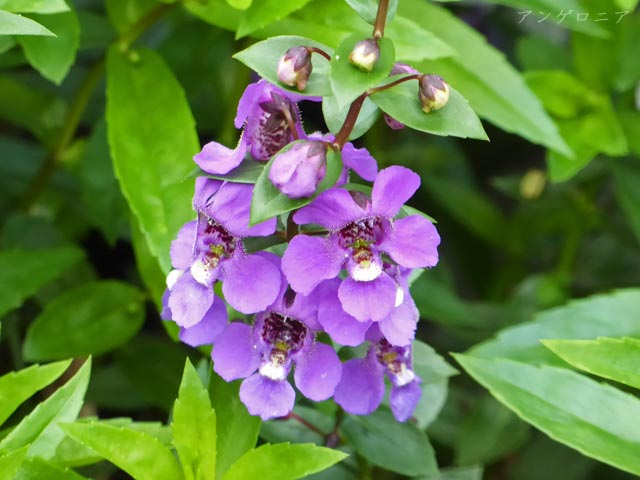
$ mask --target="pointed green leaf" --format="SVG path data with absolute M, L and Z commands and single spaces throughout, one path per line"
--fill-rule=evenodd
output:
M 204 387 L 197 372 L 189 360 L 186 361 L 178 396 L 173 411 L 173 420 L 172 427 L 175 446 L 185 475 L 185 480 L 215 480 L 216 472 L 216 415 L 211 405 L 208 393 Z
M 481 122 L 464 97 L 452 87 L 450 97 L 446 106 L 439 110 L 428 113 L 423 112 L 418 96 L 418 86 L 416 81 L 408 81 L 381 92 L 372 95 L 371 99 L 386 113 L 397 120 L 412 128 L 425 132 L 443 136 L 455 136 L 465 138 L 472 138 L 484 140 L 488 139 Z
M 88 480 L 87 478 L 76 473 L 72 470 L 58 465 L 38 457 L 32 457 L 25 460 L 14 480 Z
M 605 384 L 600 383 L 566 369 L 554 367 L 537 367 L 505 359 L 485 359 L 462 355 L 454 355 L 469 374 L 486 388 L 500 401 L 524 419 L 554 439 L 591 457 L 640 476 L 640 400 Z
M 324 470 L 348 456 L 342 452 L 323 447 L 319 447 L 313 444 L 296 444 L 282 443 L 273 445 L 266 444 L 248 452 L 232 465 L 223 477 L 223 480 L 243 480 L 257 478 L 264 480 L 294 480 L 304 478 L 308 475 Z
M 337 134 L 341 128 L 347 115 L 350 106 L 339 107 L 335 96 L 328 96 L 323 99 L 322 104 L 323 116 L 331 133 Z M 375 123 L 379 119 L 380 111 L 370 98 L 366 98 L 363 103 L 361 111 L 357 119 L 354 127 L 349 137 L 349 140 L 354 140 L 365 134 Z
M 616 162 L 612 164 L 616 198 L 619 204 L 626 216 L 628 223 L 637 237 L 640 242 L 640 188 L 637 187 L 640 185 L 640 169 L 635 162 L 622 163 Z
M 192 156 L 200 149 L 192 115 L 183 90 L 161 57 L 149 50 L 128 53 L 124 53 L 115 46 L 109 50 L 107 65 L 107 116 L 109 141 L 116 174 L 123 192 L 147 239 L 152 254 L 158 258 L 165 273 L 171 269 L 169 254 L 170 244 L 183 224 L 193 218 L 191 203 L 193 192 L 193 181 L 183 181 L 192 169 Z
M 215 179 L 237 183 L 244 183 L 255 184 L 265 167 L 264 163 L 253 161 L 249 161 L 245 159 L 239 166 L 227 174 L 221 175 L 210 174 L 203 171 L 198 168 L 195 172 L 195 176 L 204 176 Z
M 30 64 L 46 78 L 59 85 L 67 74 L 74 62 L 80 39 L 80 26 L 75 11 L 71 11 L 53 14 L 41 15 L 34 14 L 33 18 L 50 30 L 55 33 L 56 37 L 19 36 L 18 41 L 22 46 L 26 57 Z
M 17 372 L 11 372 L 0 377 L 0 426 L 16 409 L 16 408 L 35 393 L 50 384 L 55 380 L 67 369 L 72 361 L 67 360 L 46 365 L 33 365 Z
M 147 433 L 122 427 L 117 427 L 96 422 L 92 423 L 77 423 L 67 424 L 63 426 L 64 431 L 75 440 L 90 448 L 137 480 L 181 480 L 183 477 L 178 464 L 170 450 L 157 439 Z
M 377 14 L 378 6 L 379 2 L 376 0 L 345 0 L 368 24 L 374 25 Z M 397 10 L 399 0 L 390 0 L 388 4 L 386 23 L 391 23 Z
M 283 18 L 306 5 L 311 0 L 261 0 L 252 3 L 243 16 L 238 27 L 236 38 L 241 38 L 275 21 Z
M 483 475 L 483 471 L 482 467 L 476 467 L 449 468 L 440 470 L 438 474 L 432 476 L 422 477 L 417 480 L 482 480 Z
M 144 306 L 144 297 L 139 290 L 126 283 L 108 280 L 87 283 L 67 291 L 49 303 L 29 327 L 23 346 L 24 357 L 31 361 L 48 360 L 105 353 L 122 345 L 132 338 L 142 326 L 145 317 Z
M 7 479 L 13 479 L 15 474 L 20 467 L 27 453 L 28 446 L 23 447 L 0 456 L 0 478 Z
M 277 76 L 277 67 L 280 60 L 289 48 L 296 46 L 307 46 L 319 48 L 331 55 L 333 54 L 333 50 L 324 45 L 304 37 L 296 36 L 277 36 L 254 44 L 250 47 L 235 54 L 233 58 L 238 60 L 270 82 L 286 90 L 310 96 L 323 96 L 332 95 L 329 83 L 329 76 L 330 66 L 328 61 L 323 57 L 317 54 L 312 55 L 313 70 L 304 92 L 300 92 L 296 89 L 280 83 Z
M 21 306 L 25 300 L 36 293 L 40 288 L 60 275 L 80 259 L 83 251 L 74 247 L 59 247 L 37 251 L 17 250 L 0 252 L 0 285 L 7 286 L 0 289 L 0 318 L 8 312 Z
M 502 330 L 494 338 L 476 345 L 469 351 L 471 355 L 484 358 L 503 357 L 537 363 L 560 363 L 559 359 L 539 342 L 543 339 L 594 339 L 604 336 L 640 336 L 640 324 L 636 315 L 640 308 L 640 289 L 623 289 L 610 294 L 595 295 L 584 299 L 571 301 L 567 305 L 547 310 L 536 315 L 532 321 Z
M 0 0 L 0 9 L 6 11 L 14 13 L 28 13 L 51 14 L 69 11 L 69 7 L 64 0 Z
M 568 363 L 589 373 L 616 381 L 640 389 L 640 340 L 629 338 L 600 338 L 596 340 L 542 340 L 543 344 Z
M 259 417 L 250 415 L 245 406 L 239 399 L 239 382 L 226 382 L 216 374 L 212 374 L 209 390 L 212 405 L 216 413 L 217 454 L 216 459 L 216 479 L 221 479 L 226 471 L 246 452 L 255 447 L 260 429 L 261 421 Z
M 0 451 L 15 449 L 25 445 L 29 445 L 28 456 L 37 456 L 47 459 L 53 457 L 56 449 L 63 439 L 65 433 L 59 428 L 59 423 L 69 422 L 76 419 L 80 411 L 88 384 L 91 370 L 91 359 L 89 358 L 73 377 L 53 394 L 41 403 L 14 428 L 0 443 Z
M 280 154 L 288 150 L 298 143 L 304 140 L 300 140 L 289 144 L 273 156 L 271 160 L 266 164 L 257 181 L 254 189 L 251 207 L 251 226 L 276 216 L 302 207 L 310 203 L 320 193 L 332 187 L 337 181 L 343 169 L 340 153 L 335 151 L 331 148 L 327 148 L 327 166 L 324 179 L 319 184 L 316 192 L 312 197 L 292 199 L 288 197 L 280 192 L 273 184 L 269 178 L 269 172 L 274 159 Z
M 17 35 L 24 36 L 28 35 L 35 36 L 50 36 L 55 37 L 55 34 L 39 23 L 31 19 L 18 14 L 10 13 L 6 11 L 0 10 L 0 35 Z
M 359 34 L 354 34 L 345 39 L 339 46 L 332 57 L 330 78 L 332 91 L 340 108 L 346 106 L 367 90 L 379 84 L 389 76 L 395 60 L 395 50 L 392 41 L 387 38 L 382 38 L 377 41 L 380 52 L 379 58 L 370 72 L 366 72 L 351 64 L 348 57 L 357 43 L 367 38 Z

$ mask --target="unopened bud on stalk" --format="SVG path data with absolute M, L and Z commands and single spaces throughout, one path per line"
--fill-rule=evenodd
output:
M 446 82 L 440 77 L 436 75 L 423 75 L 419 81 L 419 98 L 424 112 L 428 113 L 443 108 L 448 102 L 450 94 L 450 88 Z
M 299 91 L 303 91 L 306 87 L 309 78 L 312 71 L 311 52 L 304 46 L 291 47 L 280 60 L 277 69 L 277 75 L 279 80 L 283 83 L 289 86 L 296 86 Z
M 269 178 L 279 191 L 290 198 L 302 198 L 309 197 L 314 194 L 320 182 L 326 176 L 327 162 L 327 144 L 317 141 L 301 141 L 282 153 L 276 155 L 272 163 L 269 173 Z
M 351 64 L 366 72 L 371 72 L 380 57 L 380 50 L 377 43 L 377 40 L 373 39 L 367 39 L 357 42 L 349 56 L 349 60 Z

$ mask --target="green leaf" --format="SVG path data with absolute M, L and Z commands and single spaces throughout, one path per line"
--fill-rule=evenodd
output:
M 596 340 L 542 340 L 543 344 L 568 363 L 580 369 L 592 374 L 619 382 L 640 389 L 640 340 L 629 338 L 601 338 Z
M 27 458 L 23 463 L 19 471 L 14 480 L 89 480 L 86 478 L 76 473 L 72 470 L 58 465 L 38 457 Z
M 269 178 L 269 171 L 274 160 L 277 156 L 291 148 L 296 144 L 305 140 L 300 140 L 289 144 L 273 156 L 271 160 L 265 166 L 257 181 L 254 189 L 251 207 L 251 220 L 250 224 L 254 225 L 278 215 L 292 211 L 310 203 L 319 194 L 335 185 L 343 169 L 340 153 L 335 151 L 331 148 L 327 148 L 327 167 L 325 177 L 319 184 L 316 192 L 312 197 L 304 198 L 292 199 L 281 193 L 273 184 Z
M 16 372 L 10 372 L 0 377 L 0 425 L 16 410 L 18 406 L 38 391 L 50 384 L 60 376 L 70 365 L 71 361 L 67 360 L 46 365 L 34 365 Z
M 274 445 L 266 444 L 248 452 L 232 465 L 223 477 L 223 480 L 244 480 L 254 478 L 259 478 L 263 480 L 293 480 L 304 478 L 308 475 L 325 470 L 348 456 L 342 452 L 323 447 L 319 447 L 313 444 L 295 444 L 281 443 Z
M 438 474 L 432 476 L 422 477 L 418 480 L 482 480 L 483 472 L 482 467 L 476 467 L 450 468 L 441 470 Z
M 29 445 L 28 456 L 37 456 L 48 459 L 53 457 L 57 447 L 63 439 L 65 433 L 59 428 L 59 423 L 69 422 L 76 419 L 80 411 L 89 380 L 91 368 L 91 359 L 89 358 L 73 377 L 68 382 L 40 404 L 28 415 L 0 442 L 0 451 L 5 451 Z
M 617 7 L 626 11 L 634 11 L 636 7 L 638 4 L 638 0 L 615 0 L 615 3 Z
M 640 400 L 605 384 L 599 383 L 566 369 L 551 367 L 537 367 L 505 359 L 485 359 L 462 355 L 454 355 L 469 374 L 486 388 L 500 401 L 524 419 L 551 437 L 589 456 L 636 475 L 640 474 L 640 458 L 637 453 L 640 448 Z
M 152 10 L 158 4 L 158 0 L 128 0 L 124 2 L 120 0 L 105 0 L 106 11 L 110 21 L 118 32 L 122 33 L 130 28 Z
M 499 332 L 496 337 L 475 346 L 469 351 L 471 355 L 484 358 L 503 357 L 535 363 L 551 363 L 559 364 L 559 360 L 540 344 L 540 339 L 594 339 L 604 336 L 640 336 L 640 325 L 637 320 L 637 313 L 640 309 L 640 289 L 622 289 L 610 294 L 595 295 L 584 299 L 571 301 L 567 305 L 543 311 L 535 316 L 533 321 L 507 328 Z
M 280 59 L 286 52 L 290 48 L 301 45 L 319 48 L 333 56 L 333 50 L 324 45 L 304 37 L 294 36 L 278 36 L 256 43 L 250 47 L 237 53 L 233 57 L 247 66 L 271 83 L 289 91 L 300 93 L 297 89 L 284 85 L 279 81 L 277 75 L 277 67 Z M 313 70 L 303 94 L 310 96 L 326 96 L 331 95 L 329 80 L 330 65 L 326 59 L 315 53 L 312 57 Z
M 107 65 L 107 117 L 109 142 L 116 174 L 123 192 L 146 237 L 152 254 L 158 258 L 164 272 L 168 273 L 171 267 L 169 252 L 170 244 L 183 224 L 192 219 L 191 201 L 193 193 L 193 183 L 183 180 L 192 169 L 192 156 L 200 149 L 192 115 L 183 90 L 160 56 L 148 50 L 123 54 L 115 45 L 109 51 Z
M 467 99 L 474 111 L 484 118 L 506 131 L 516 133 L 531 141 L 571 156 L 571 152 L 560 136 L 554 123 L 544 111 L 539 101 L 527 87 L 520 75 L 505 59 L 501 53 L 487 43 L 484 37 L 445 9 L 431 3 L 418 0 L 403 0 L 399 6 L 399 13 L 415 20 L 422 27 L 432 32 L 457 50 L 458 56 L 422 63 L 414 66 L 424 71 L 434 72 L 441 76 Z
M 28 447 L 26 446 L 0 456 L 0 478 L 9 479 L 13 479 L 15 474 L 20 467 L 27 453 Z
M 0 9 L 6 11 L 14 13 L 28 13 L 49 14 L 65 12 L 70 10 L 69 7 L 64 0 L 0 0 Z
M 252 2 L 252 0 L 227 0 L 227 3 L 236 9 L 245 10 L 251 6 Z
M 55 37 L 55 34 L 39 23 L 26 17 L 16 14 L 10 13 L 6 11 L 0 10 L 0 35 L 17 35 L 24 36 L 28 35 L 37 36 L 50 36 Z
M 23 356 L 30 361 L 58 359 L 77 356 L 96 355 L 110 351 L 122 345 L 131 339 L 142 326 L 145 317 L 144 304 L 144 297 L 139 290 L 125 283 L 116 281 L 94 281 L 66 291 L 47 305 L 41 313 L 29 327 L 23 346 Z
M 217 454 L 216 459 L 216 478 L 221 479 L 224 473 L 246 452 L 252 449 L 256 444 L 261 423 L 260 418 L 249 414 L 246 408 L 239 398 L 239 382 L 226 382 L 216 374 L 212 374 L 209 390 L 212 406 L 216 413 Z
M 387 38 L 379 39 L 378 44 L 380 51 L 380 57 L 370 72 L 363 71 L 350 63 L 349 56 L 357 42 L 364 39 L 361 34 L 354 34 L 345 39 L 336 50 L 332 57 L 330 79 L 332 91 L 338 104 L 342 108 L 350 103 L 367 90 L 379 84 L 389 76 L 395 60 L 395 51 L 393 43 Z
M 211 406 L 209 396 L 192 364 L 187 359 L 177 401 L 174 406 L 172 428 L 175 446 L 185 475 L 185 480 L 215 480 L 216 472 L 216 415 Z
M 250 161 L 245 159 L 239 166 L 227 174 L 219 175 L 210 174 L 203 171 L 198 168 L 195 176 L 207 176 L 205 177 L 238 183 L 244 183 L 255 184 L 264 169 L 265 165 L 256 161 Z
M 30 36 L 18 37 L 18 41 L 22 46 L 26 57 L 30 64 L 45 77 L 56 84 L 60 84 L 67 74 L 74 62 L 80 39 L 80 26 L 75 11 L 71 11 L 54 14 L 40 15 L 33 14 L 33 18 L 57 35 L 51 38 Z
M 306 5 L 311 0 L 261 0 L 256 2 L 252 2 L 251 6 L 247 9 L 241 20 L 237 30 L 236 39 L 241 38 L 275 21 L 283 18 Z
M 0 318 L 8 312 L 21 306 L 26 299 L 38 292 L 41 287 L 58 277 L 81 258 L 83 251 L 74 247 L 59 247 L 50 249 L 44 249 L 35 251 L 15 250 L 0 252 L 0 284 L 8 287 L 0 288 Z
M 322 98 L 322 114 L 330 132 L 335 135 L 339 132 L 349 111 L 350 104 L 340 108 L 335 96 Z M 360 137 L 369 131 L 380 115 L 380 111 L 376 105 L 367 97 L 362 104 L 362 109 L 354 127 L 349 136 L 349 140 L 354 140 Z
M 379 2 L 376 0 L 345 0 L 368 24 L 374 25 L 377 14 L 378 6 Z M 386 19 L 386 23 L 390 23 L 393 19 L 396 13 L 398 5 L 398 0 L 389 0 Z
M 134 251 L 137 269 L 159 312 L 162 310 L 162 296 L 166 289 L 166 276 L 160 267 L 158 258 L 153 256 L 149 250 L 148 245 L 135 217 L 132 218 L 131 233 L 132 245 Z M 178 340 L 176 336 L 173 340 Z
M 476 138 L 480 140 L 489 140 L 480 120 L 464 98 L 452 87 L 448 103 L 442 108 L 433 112 L 426 113 L 422 111 L 422 106 L 418 97 L 418 82 L 413 79 L 372 95 L 371 99 L 384 112 L 399 121 L 410 127 L 420 131 L 444 136 L 448 135 L 465 138 Z
M 433 449 L 425 433 L 410 422 L 400 423 L 395 420 L 388 410 L 379 410 L 368 416 L 348 416 L 342 426 L 342 432 L 349 442 L 355 447 L 356 451 L 371 463 L 380 467 L 409 476 L 430 475 L 437 473 L 437 464 Z
M 105 459 L 117 466 L 137 480 L 181 480 L 183 477 L 178 464 L 170 450 L 157 439 L 147 433 L 122 427 L 117 427 L 96 422 L 90 423 L 72 423 L 61 426 L 65 432 L 75 440 L 97 452 Z
M 601 100 L 596 92 L 592 90 L 570 73 L 562 70 L 539 70 L 526 73 L 524 77 L 527 84 L 540 99 L 548 112 L 557 117 L 570 119 L 577 117 L 585 109 L 597 107 Z
M 640 242 L 640 188 L 637 187 L 640 185 L 640 169 L 631 163 L 622 163 L 616 162 L 612 164 L 616 197 L 620 206 L 626 215 L 629 224 Z

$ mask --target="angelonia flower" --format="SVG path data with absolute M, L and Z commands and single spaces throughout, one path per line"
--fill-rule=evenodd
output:
M 366 72 L 371 72 L 378 61 L 380 57 L 380 50 L 376 39 L 366 39 L 356 43 L 349 55 L 349 63 Z
M 334 135 L 320 132 L 308 134 L 303 130 L 298 101 L 315 99 L 295 94 L 261 80 L 248 86 L 239 102 L 235 126 L 243 129 L 238 145 L 233 150 L 215 142 L 207 143 L 193 159 L 203 172 L 217 177 L 198 176 L 193 199 L 193 219 L 182 226 L 170 248 L 173 270 L 167 275 L 167 288 L 163 296 L 162 318 L 180 326 L 180 340 L 191 346 L 212 346 L 213 370 L 226 381 L 241 381 L 240 398 L 250 413 L 265 420 L 287 416 L 293 409 L 297 395 L 313 401 L 333 400 L 350 414 L 367 416 L 383 402 L 386 378 L 390 384 L 389 406 L 398 422 L 409 421 L 421 397 L 421 380 L 413 370 L 412 347 L 420 315 L 408 287 L 413 270 L 437 265 L 440 236 L 427 216 L 409 213 L 403 206 L 420 187 L 420 177 L 407 168 L 393 165 L 380 171 L 371 153 L 350 143 L 337 144 Z M 290 213 L 288 218 L 273 218 L 254 225 L 250 222 L 254 184 L 235 182 L 232 172 L 244 162 L 265 165 L 267 178 L 281 194 L 276 200 L 303 199 L 304 206 Z M 312 71 L 306 50 L 301 47 L 288 50 L 278 65 L 278 78 L 282 83 L 302 90 Z M 374 40 L 359 42 L 350 59 L 372 68 L 380 53 Z M 343 162 L 338 180 L 329 189 L 323 181 L 334 161 Z M 441 102 L 445 84 L 432 81 L 425 87 L 436 103 Z M 365 358 L 353 358 L 353 354 L 338 355 L 337 350 L 366 346 Z M 372 188 L 351 183 L 353 171 L 365 182 L 373 182 Z M 397 63 L 394 74 L 415 72 L 411 67 Z M 289 244 L 255 251 L 258 244 L 271 245 L 285 241 Z M 388 117 L 387 123 L 397 129 L 400 123 Z
M 436 75 L 423 75 L 419 80 L 419 98 L 424 112 L 427 113 L 443 108 L 448 102 L 450 94 L 450 88 L 446 82 L 440 77 Z

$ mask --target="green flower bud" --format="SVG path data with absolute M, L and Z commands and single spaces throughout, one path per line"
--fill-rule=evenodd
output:
M 291 86 L 296 86 L 299 91 L 303 91 L 306 88 L 307 82 L 312 71 L 311 52 L 304 46 L 291 47 L 280 60 L 277 69 L 277 75 L 279 80 L 286 85 Z
M 450 88 L 446 82 L 440 77 L 436 75 L 423 75 L 419 81 L 419 98 L 424 112 L 427 113 L 443 108 L 448 102 L 450 94 Z
M 380 57 L 380 50 L 377 43 L 377 40 L 373 39 L 367 39 L 357 42 L 349 56 L 349 62 L 360 69 L 367 72 L 371 72 Z

